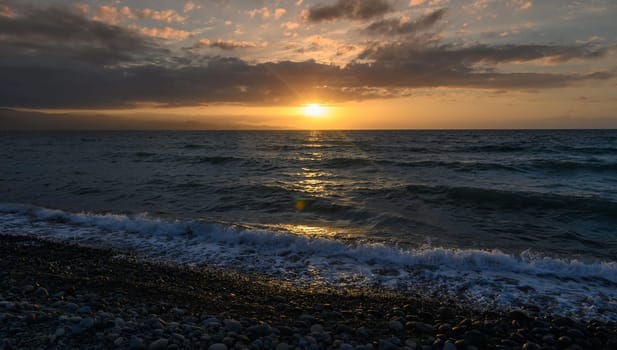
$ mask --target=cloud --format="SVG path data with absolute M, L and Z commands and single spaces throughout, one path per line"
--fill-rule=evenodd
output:
M 316 5 L 308 8 L 306 19 L 312 22 L 332 21 L 340 19 L 365 20 L 382 15 L 394 9 L 393 6 L 388 0 L 338 0 L 332 5 Z
M 183 30 L 175 29 L 170 27 L 154 28 L 150 28 L 144 27 L 139 29 L 140 34 L 147 36 L 159 38 L 164 39 L 177 40 L 181 40 L 189 38 L 193 33 Z
M 195 4 L 193 1 L 188 1 L 185 5 L 183 9 L 184 14 L 185 13 L 188 13 L 196 9 L 200 8 L 200 5 Z
M 267 7 L 262 7 L 264 8 L 259 8 L 247 11 L 246 13 L 252 18 L 253 18 L 259 15 L 264 19 L 268 18 L 271 16 L 271 12 L 270 11 Z
M 176 22 L 183 22 L 186 18 L 177 13 L 175 10 L 156 10 L 145 8 L 138 12 L 137 15 L 140 18 L 144 19 L 148 19 L 156 21 L 161 21 L 169 23 Z
M 306 96 L 321 96 L 328 101 L 339 101 L 408 96 L 414 88 L 439 87 L 468 87 L 490 89 L 537 89 L 563 87 L 580 81 L 608 79 L 610 75 L 606 73 L 596 73 L 583 75 L 536 73 L 504 73 L 480 71 L 440 65 L 435 66 L 428 62 L 392 64 L 388 62 L 356 63 L 343 67 L 321 64 L 314 61 L 292 62 L 288 61 L 252 64 L 239 59 L 222 57 L 210 57 L 198 65 L 169 66 L 144 64 L 127 67 L 81 66 L 71 68 L 50 66 L 36 67 L 30 65 L 18 67 L 0 66 L 0 106 L 40 108 L 51 108 L 86 107 L 90 108 L 128 106 L 138 102 L 153 102 L 171 105 L 194 105 L 204 103 L 282 104 L 296 104 Z
M 533 6 L 533 2 L 529 0 L 511 0 L 510 2 L 512 6 L 514 6 L 518 11 L 522 11 L 527 10 Z
M 210 47 L 219 48 L 225 50 L 231 50 L 249 48 L 254 48 L 259 46 L 256 43 L 245 41 L 221 40 L 220 39 L 213 42 L 210 45 Z
M 156 115 L 149 113 L 147 115 L 133 114 L 118 116 L 87 113 L 66 113 L 62 114 L 54 113 L 28 112 L 0 108 L 0 130 L 81 130 L 205 130 L 232 130 L 247 129 L 251 130 L 260 129 L 279 129 L 280 127 L 269 125 L 261 125 L 247 122 L 243 116 L 228 117 L 223 120 L 219 118 L 186 116 L 180 118 L 176 115 L 170 114 L 166 115 L 164 111 Z
M 476 45 L 467 46 L 444 44 L 435 39 L 409 38 L 405 42 L 374 43 L 363 49 L 315 36 L 310 43 L 344 55 L 360 52 L 346 67 L 319 63 L 311 60 L 300 62 L 283 61 L 251 63 L 238 58 L 207 56 L 194 49 L 175 54 L 162 48 L 160 42 L 131 29 L 93 20 L 76 11 L 57 6 L 43 9 L 31 9 L 13 17 L 0 17 L 0 106 L 39 108 L 92 108 L 132 106 L 145 102 L 173 105 L 195 105 L 203 103 L 297 104 L 307 96 L 319 96 L 325 100 L 339 101 L 408 96 L 417 88 L 438 87 L 462 87 L 488 89 L 538 89 L 564 87 L 584 81 L 598 81 L 612 77 L 611 73 L 599 72 L 554 74 L 542 72 L 541 67 L 534 72 L 512 73 L 505 64 L 538 60 L 557 64 L 574 59 L 592 59 L 606 56 L 607 49 L 590 44 L 566 46 L 536 45 Z M 258 47 L 265 44 L 250 42 L 201 39 L 195 46 L 221 49 L 227 52 Z M 149 34 L 158 37 L 173 37 L 176 32 L 164 29 Z
M 281 18 L 287 11 L 286 9 L 282 8 L 276 8 L 272 11 L 270 10 L 266 7 L 261 7 L 263 8 L 256 8 L 245 12 L 252 18 L 256 17 L 257 16 L 261 16 L 263 20 L 264 19 L 270 18 L 271 16 L 275 18 L 277 20 Z
M 438 10 L 422 16 L 412 21 L 408 18 L 394 19 L 385 19 L 373 22 L 363 30 L 365 33 L 373 35 L 385 35 L 392 36 L 390 35 L 410 34 L 429 29 L 435 25 L 444 16 L 447 11 L 446 9 L 438 9 Z
M 113 24 L 117 24 L 119 21 L 119 17 L 118 12 L 116 8 L 111 6 L 98 6 L 95 11 L 95 15 L 93 19 L 103 22 Z
M 81 62 L 108 65 L 134 61 L 146 55 L 164 51 L 152 41 L 131 30 L 104 22 L 89 19 L 79 12 L 64 7 L 50 7 L 43 9 L 32 9 L 25 12 L 20 16 L 10 17 L 0 17 L 0 31 L 2 35 L 0 42 L 0 63 L 7 64 L 14 62 L 20 63 L 29 62 L 36 64 L 55 62 L 63 63 L 70 62 Z
M 0 17 L 14 17 L 15 15 L 14 10 L 13 12 L 12 8 L 5 4 L 0 4 Z
M 120 10 L 119 13 L 123 16 L 130 19 L 135 19 L 136 17 L 136 16 L 131 9 L 127 6 L 123 6 Z
M 376 61 L 403 62 L 407 64 L 420 64 L 433 67 L 448 68 L 456 67 L 460 71 L 466 71 L 471 69 L 473 65 L 478 64 L 494 65 L 503 63 L 526 62 L 537 60 L 544 60 L 550 63 L 564 62 L 575 58 L 586 59 L 603 57 L 608 51 L 604 48 L 595 48 L 589 45 L 563 46 L 539 45 L 501 45 L 497 46 L 477 45 L 466 47 L 456 47 L 449 45 L 435 45 L 431 43 L 412 42 L 399 42 L 373 46 L 368 48 L 360 54 L 358 58 Z
M 276 8 L 274 12 L 274 16 L 277 20 L 279 19 L 287 12 L 286 9 L 282 8 Z
M 289 30 L 293 30 L 299 28 L 300 24 L 296 22 L 289 21 L 284 23 L 281 25 Z
M 245 41 L 241 41 L 225 40 L 217 39 L 216 41 L 212 41 L 208 39 L 199 39 L 193 47 L 194 48 L 203 48 L 205 47 L 216 48 L 230 51 L 238 49 L 256 48 L 265 46 L 265 43 L 259 44 L 253 42 Z

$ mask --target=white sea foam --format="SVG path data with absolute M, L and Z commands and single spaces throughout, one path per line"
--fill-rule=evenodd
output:
M 174 262 L 182 264 L 216 266 L 289 278 L 300 283 L 325 283 L 343 287 L 353 285 L 371 285 L 430 293 L 438 291 L 475 303 L 479 306 L 510 307 L 532 303 L 549 312 L 586 318 L 617 319 L 617 261 L 589 262 L 551 258 L 527 250 L 515 256 L 498 251 L 447 249 L 434 247 L 415 250 L 405 250 L 381 244 L 352 244 L 330 239 L 300 236 L 282 231 L 249 229 L 195 221 L 176 221 L 150 217 L 146 214 L 134 216 L 106 214 L 75 213 L 29 206 L 0 204 L 0 233 L 37 236 L 46 239 L 68 241 L 97 246 L 131 250 L 149 259 Z

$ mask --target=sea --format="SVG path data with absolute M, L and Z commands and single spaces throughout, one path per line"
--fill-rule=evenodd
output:
M 148 131 L 0 132 L 0 234 L 29 235 L 49 240 L 116 249 L 152 261 L 221 268 L 282 279 L 300 285 L 345 288 L 367 287 L 449 299 L 481 309 L 513 309 L 534 306 L 546 313 L 586 319 L 617 320 L 617 130 L 423 131 Z

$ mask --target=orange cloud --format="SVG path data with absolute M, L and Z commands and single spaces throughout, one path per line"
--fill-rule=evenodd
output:
M 211 43 L 212 42 L 208 39 L 200 39 L 196 42 L 195 46 L 199 48 L 202 47 L 206 47 L 210 45 Z
M 120 9 L 120 14 L 125 17 L 127 18 L 134 19 L 136 16 L 134 14 L 128 6 L 125 6 Z
M 532 7 L 533 6 L 533 2 L 532 1 L 524 0 L 513 0 L 512 3 L 517 9 L 519 11 L 523 11 L 528 9 Z
M 222 40 L 219 39 L 214 42 L 210 44 L 210 47 L 214 47 L 219 48 L 225 50 L 229 50 L 249 48 L 253 48 L 258 47 L 258 44 L 257 44 L 253 42 L 244 41 Z
M 252 42 L 246 41 L 241 41 L 227 40 L 217 39 L 216 41 L 212 41 L 206 38 L 207 39 L 200 39 L 195 43 L 194 48 L 206 48 L 204 47 L 216 48 L 224 50 L 246 49 L 251 48 L 263 47 L 267 46 L 267 42 L 259 43 Z
M 139 17 L 143 19 L 148 19 L 156 21 L 160 21 L 169 23 L 176 22 L 182 22 L 187 18 L 180 15 L 174 10 L 155 10 L 147 8 L 141 10 L 138 14 Z
M 140 34 L 146 36 L 159 38 L 163 39 L 174 40 L 182 40 L 187 38 L 191 36 L 191 33 L 187 31 L 181 30 L 176 29 L 168 27 L 156 28 L 150 28 L 144 27 L 139 29 Z
M 255 9 L 247 11 L 247 14 L 252 18 L 257 17 L 255 16 L 259 15 L 264 19 L 269 18 L 271 15 L 271 13 L 267 7 L 262 7 L 264 8 L 256 9 Z
M 200 6 L 195 4 L 193 1 L 188 1 L 185 5 L 183 9 L 183 12 L 186 13 L 190 12 L 196 9 L 200 8 Z
M 117 24 L 119 21 L 118 11 L 115 7 L 103 5 L 104 6 L 98 6 L 95 11 L 95 15 L 93 19 L 98 21 L 107 23 L 112 24 Z
M 274 16 L 277 20 L 281 18 L 286 12 L 287 11 L 283 8 L 277 8 L 274 12 Z
M 90 9 L 89 5 L 85 4 L 75 4 L 73 7 L 76 12 L 84 16 L 88 14 Z
M 298 28 L 299 27 L 299 23 L 289 21 L 284 23 L 281 25 L 289 30 L 293 30 Z
M 15 15 L 15 14 L 11 8 L 7 5 L 0 5 L 0 17 L 14 17 Z

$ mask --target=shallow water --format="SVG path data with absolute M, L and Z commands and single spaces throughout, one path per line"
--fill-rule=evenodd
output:
M 545 306 L 547 310 L 585 317 L 617 318 L 617 131 L 397 131 L 337 132 L 94 132 L 4 133 L 0 140 L 0 219 L 0 231 L 16 234 L 28 233 L 53 238 L 135 250 L 153 258 L 193 264 L 208 264 L 272 274 L 310 283 L 317 282 L 345 285 L 357 283 L 427 290 L 443 289 L 479 304 L 510 306 L 531 302 Z

